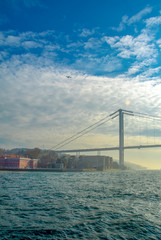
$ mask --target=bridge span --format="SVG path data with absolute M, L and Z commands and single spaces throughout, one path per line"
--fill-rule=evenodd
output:
M 113 147 L 96 148 L 88 149 L 79 149 L 63 150 L 59 150 L 55 149 L 56 152 L 59 153 L 78 153 L 85 152 L 104 151 L 113 151 L 118 150 L 119 152 L 119 161 L 120 167 L 123 167 L 124 165 L 124 150 L 132 149 L 136 149 L 155 148 L 161 148 L 161 144 L 155 145 L 157 144 L 151 145 L 140 145 L 128 146 L 124 146 L 124 114 L 134 116 L 134 113 L 136 112 L 124 110 L 122 109 L 120 109 L 115 112 L 109 115 L 111 119 L 113 119 L 119 116 L 119 146 Z M 66 141 L 67 140 L 63 141 L 63 146 L 66 145 Z M 80 136 L 82 136 L 85 134 L 80 134 L 84 131 L 80 131 L 82 132 L 79 132 Z M 68 142 L 74 141 L 70 139 L 73 137 L 66 139 L 71 141 Z M 77 139 L 77 133 L 74 137 L 74 139 Z M 90 129 L 88 128 L 84 129 L 86 130 Z M 102 123 L 98 125 L 99 127 Z M 95 124 L 91 125 L 94 126 L 95 126 Z M 58 144 L 58 146 L 60 145 L 62 144 Z M 86 132 L 88 132 L 87 130 Z M 147 118 L 147 115 L 146 116 Z
M 55 152 L 60 153 L 73 153 L 80 152 L 78 153 L 83 152 L 88 152 L 103 151 L 109 151 L 120 150 L 120 148 L 118 147 L 109 147 L 105 148 L 100 148 L 84 149 L 79 149 L 63 150 L 58 150 Z M 160 147 L 161 149 L 161 145 L 137 145 L 135 146 L 124 146 L 124 150 L 127 149 L 138 149 L 149 148 Z

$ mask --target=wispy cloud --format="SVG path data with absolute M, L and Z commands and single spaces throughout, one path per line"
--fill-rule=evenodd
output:
M 49 31 L 37 33 L 35 32 L 24 32 L 20 33 L 15 31 L 3 31 L 5 32 L 0 32 L 0 46 L 3 50 L 1 53 L 1 60 L 5 59 L 6 58 L 7 59 L 15 55 L 17 55 L 17 50 L 20 55 L 26 55 L 26 58 L 23 58 L 27 60 L 27 55 L 28 53 L 32 54 L 33 52 L 33 60 L 35 55 L 43 55 L 50 58 L 56 56 L 58 50 L 59 52 L 63 51 L 61 47 L 59 45 L 57 39 L 56 41 L 56 36 L 54 31 Z
M 135 57 L 138 59 L 143 59 L 157 56 L 157 52 L 155 46 L 152 41 L 154 39 L 144 32 L 142 33 L 136 37 L 134 37 L 130 35 L 126 35 L 122 37 L 104 37 L 104 39 L 112 48 L 116 48 L 118 51 L 119 52 L 118 55 L 119 56 L 123 58 L 130 58 L 134 56 Z
M 95 29 L 89 30 L 91 29 L 84 28 L 80 30 L 82 32 L 78 35 L 81 37 L 87 37 L 93 35 L 95 33 Z
M 126 60 L 130 59 L 131 63 L 131 67 L 129 63 L 129 66 L 127 73 L 129 75 L 141 74 L 145 71 L 147 74 L 149 66 L 151 70 L 152 69 L 155 69 L 154 65 L 157 64 L 157 59 L 159 55 L 158 46 L 159 44 L 160 46 L 160 41 L 156 39 L 156 35 L 157 31 L 152 29 L 151 29 L 147 28 L 142 29 L 140 33 L 139 33 L 135 36 L 131 35 L 117 36 L 111 37 L 107 36 L 103 37 L 103 39 L 106 43 L 110 45 L 111 49 L 113 49 L 115 54 L 118 58 L 121 58 Z M 151 72 L 151 74 L 156 72 L 154 71 L 149 71 Z
M 61 62 L 67 62 L 69 58 L 72 59 L 71 63 L 72 67 L 77 69 L 86 71 L 89 73 L 100 72 L 111 72 L 121 68 L 121 64 L 120 60 L 109 56 L 105 54 L 105 50 L 103 46 L 104 42 L 101 38 L 95 37 L 89 37 L 82 42 L 79 37 L 77 41 L 69 41 L 64 38 L 63 44 L 60 44 L 60 38 L 62 39 L 62 36 L 58 37 L 58 35 L 53 31 L 39 32 L 41 33 L 31 32 L 25 32 L 21 33 L 14 31 L 9 31 L 5 32 L 0 32 L 0 46 L 5 50 L 1 54 L 1 59 L 7 58 L 11 57 L 15 55 L 18 50 L 22 57 L 23 55 L 23 61 L 34 61 L 36 55 L 48 58 L 48 61 L 43 62 L 49 62 L 49 59 L 54 60 L 57 56 L 59 62 L 59 56 L 64 56 L 64 60 L 61 60 Z M 32 60 L 27 59 L 32 53 Z M 102 56 L 99 55 L 102 54 Z
M 123 16 L 121 21 L 118 27 L 112 27 L 112 29 L 117 31 L 119 32 L 125 29 L 127 25 L 128 26 L 129 26 L 142 20 L 144 16 L 145 16 L 150 13 L 151 13 L 152 9 L 151 7 L 146 7 L 135 15 L 131 17 L 130 18 L 126 15 Z
M 112 29 L 119 32 L 125 29 L 125 27 L 128 21 L 128 15 L 127 17 L 126 15 L 122 17 L 122 21 L 120 23 L 118 27 L 112 27 Z
M 127 25 L 130 25 L 134 23 L 138 22 L 145 16 L 150 13 L 151 13 L 152 9 L 152 7 L 147 7 L 145 8 L 139 12 L 135 15 L 128 19 L 127 23 L 129 24 Z
M 92 55 L 87 54 L 87 55 L 82 56 L 82 58 L 76 60 L 76 61 L 74 64 L 75 68 L 79 69 L 83 71 L 85 71 L 91 74 L 93 74 L 92 73 L 97 75 L 97 74 L 101 75 L 107 73 L 116 72 L 121 69 L 122 65 L 121 61 L 118 58 L 106 56 L 107 57 L 101 57 L 99 58 Z
M 89 38 L 88 41 L 84 42 L 84 48 L 87 49 L 95 49 L 95 50 L 99 48 L 100 46 L 101 48 L 102 42 L 100 39 L 96 38 Z
M 146 25 L 147 27 L 151 27 L 156 26 L 161 24 L 161 16 L 156 16 L 158 17 L 152 17 L 146 20 L 145 19 Z
M 32 49 L 33 45 L 36 47 L 36 43 L 38 47 L 47 45 L 49 42 L 47 37 L 49 36 L 50 38 L 51 34 L 54 36 L 54 32 L 49 32 L 49 31 L 37 33 L 33 32 L 27 32 L 21 33 L 14 31 L 3 31 L 5 32 L 0 32 L 0 46 L 5 47 L 7 46 L 12 47 L 23 47 L 23 45 L 28 45 L 28 48 L 30 45 Z M 32 44 L 29 44 L 30 43 Z

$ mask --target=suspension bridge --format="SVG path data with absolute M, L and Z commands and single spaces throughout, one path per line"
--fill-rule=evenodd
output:
M 147 144 L 129 145 L 125 146 L 124 137 L 124 117 L 125 115 L 132 116 L 138 116 L 141 118 L 152 119 L 156 121 L 161 121 L 161 117 L 155 117 L 147 114 L 143 114 L 131 111 L 123 110 L 124 109 L 120 109 L 116 111 L 109 115 L 79 132 L 59 143 L 52 148 L 50 149 L 54 149 L 58 153 L 76 153 L 89 152 L 110 151 L 119 151 L 119 164 L 122 169 L 124 166 L 124 151 L 127 149 L 135 149 L 156 148 L 161 148 L 161 143 L 157 144 Z M 108 121 L 115 119 L 116 118 L 118 118 L 119 141 L 119 145 L 115 147 L 103 147 L 95 148 L 75 149 L 66 149 L 60 150 L 60 148 L 61 148 L 72 142 L 95 129 L 104 124 Z

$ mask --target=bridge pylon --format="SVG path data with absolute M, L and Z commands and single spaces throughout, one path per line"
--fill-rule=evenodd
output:
M 118 110 L 119 114 L 119 164 L 122 169 L 124 166 L 124 113 L 122 109 L 120 109 Z

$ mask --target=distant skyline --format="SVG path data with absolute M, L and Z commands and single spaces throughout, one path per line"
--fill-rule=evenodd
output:
M 127 0 L 123 1 L 115 0 L 89 1 L 79 0 L 61 1 L 49 0 L 0 0 L 0 94 L 1 98 L 0 105 L 0 147 L 4 148 L 25 147 L 29 148 L 36 147 L 48 149 L 72 135 L 120 108 L 145 113 L 161 117 L 161 3 L 157 0 L 147 0 L 135 1 Z M 142 152 L 127 153 L 124 161 L 132 161 L 145 167 L 161 169 L 161 150 L 146 150 L 142 156 Z M 95 136 L 91 135 L 83 138 L 80 147 L 102 147 L 107 144 L 116 144 L 116 136 L 107 136 L 107 132 L 100 129 Z M 71 143 L 68 148 L 77 148 L 78 143 Z M 110 142 L 112 138 L 115 142 Z

